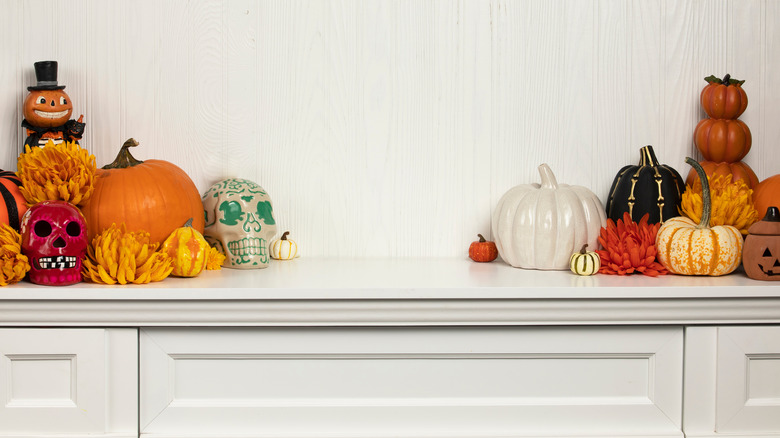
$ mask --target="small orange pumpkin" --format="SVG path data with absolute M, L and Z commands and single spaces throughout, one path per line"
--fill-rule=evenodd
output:
M 731 78 L 728 73 L 722 80 L 714 76 L 710 76 L 704 79 L 709 83 L 701 92 L 700 101 L 703 108 L 709 117 L 719 119 L 736 119 L 744 112 L 748 104 L 748 100 L 747 95 L 741 85 L 745 82 Z
M 702 182 L 702 199 L 703 209 L 701 221 L 697 224 L 687 216 L 680 216 L 667 220 L 658 231 L 656 239 L 657 257 L 662 266 L 673 274 L 718 276 L 731 273 L 740 265 L 742 258 L 743 239 L 739 229 L 729 225 L 710 226 L 711 202 L 709 185 L 703 167 L 689 156 L 685 162 L 694 167 Z
M 705 160 L 719 162 L 736 162 L 744 158 L 751 149 L 752 137 L 750 130 L 746 124 L 740 120 L 731 120 L 706 118 L 700 121 L 694 131 L 694 144 L 702 154 Z
M 162 244 L 161 251 L 171 257 L 173 270 L 172 275 L 180 277 L 194 277 L 198 275 L 206 268 L 209 256 L 210 246 L 201 233 L 192 228 L 193 219 L 191 218 L 182 227 L 175 229 L 167 239 Z
M 480 234 L 478 234 L 479 240 L 471 243 L 469 247 L 469 257 L 476 262 L 490 262 L 496 259 L 498 255 L 498 251 L 495 242 L 488 241 Z
M 200 193 L 192 180 L 181 168 L 167 161 L 150 159 L 145 161 L 136 160 L 130 153 L 128 148 L 138 146 L 138 142 L 131 138 L 125 142 L 114 162 L 98 170 L 93 194 L 87 204 L 81 208 L 87 222 L 90 241 L 97 235 L 115 223 L 124 223 L 129 231 L 144 230 L 150 234 L 150 242 L 162 243 L 173 231 L 190 218 L 194 218 L 192 227 L 199 232 L 203 233 L 205 218 Z

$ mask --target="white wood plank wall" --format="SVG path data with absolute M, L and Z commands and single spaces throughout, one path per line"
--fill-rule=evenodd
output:
M 751 103 L 742 118 L 751 128 L 755 142 L 746 160 L 762 179 L 780 172 L 780 77 L 780 0 L 226 0 L 127 0 L 2 0 L 0 7 L 0 168 L 13 170 L 23 140 L 21 106 L 28 86 L 34 83 L 33 62 L 52 58 L 60 63 L 59 79 L 88 123 L 83 145 L 96 155 L 99 166 L 110 162 L 122 141 L 131 136 L 142 142 L 137 157 L 167 159 L 186 169 L 202 192 L 219 179 L 234 176 L 255 180 L 271 193 L 280 230 L 290 230 L 306 256 L 463 256 L 477 233 L 489 234 L 489 216 L 499 197 L 513 185 L 538 181 L 537 165 L 548 162 L 561 182 L 589 186 L 604 202 L 612 179 L 622 166 L 639 161 L 639 147 L 652 143 L 660 159 L 687 175 L 684 156 L 698 156 L 692 143 L 693 128 L 704 115 L 697 101 L 705 76 L 730 74 L 743 80 Z

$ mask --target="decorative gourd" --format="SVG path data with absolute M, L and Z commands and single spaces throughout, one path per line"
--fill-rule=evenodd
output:
M 658 260 L 668 271 L 675 274 L 721 276 L 732 272 L 741 264 L 743 239 L 738 229 L 729 225 L 709 226 L 710 221 L 711 203 L 709 186 L 703 167 L 689 156 L 685 161 L 695 168 L 702 182 L 703 213 L 701 221 L 697 224 L 688 217 L 682 216 L 670 219 L 663 224 L 657 234 L 656 243 Z
M 191 217 L 182 227 L 175 229 L 163 243 L 160 251 L 166 254 L 171 258 L 173 270 L 170 275 L 181 277 L 194 277 L 200 274 L 206 267 L 210 250 L 210 246 L 201 233 L 192 228 L 193 219 Z
M 716 119 L 708 118 L 700 121 L 694 131 L 694 144 L 701 153 L 705 160 L 709 161 L 734 163 L 745 157 L 752 147 L 752 136 L 750 130 L 746 124 L 740 120 Z
M 732 181 L 744 180 L 750 189 L 755 189 L 759 182 L 757 177 L 752 168 L 743 161 L 733 162 L 734 163 L 724 162 L 703 161 L 699 163 L 704 170 L 706 175 L 711 178 L 718 175 L 726 176 L 732 174 Z M 692 186 L 698 177 L 698 175 L 695 169 L 691 169 L 685 181 L 686 185 Z
M 780 280 L 780 210 L 775 206 L 770 206 L 763 220 L 757 222 L 750 227 L 748 235 L 745 240 L 743 255 L 743 265 L 746 275 L 751 278 L 759 280 Z
M 495 242 L 487 241 L 482 234 L 478 234 L 479 240 L 471 243 L 469 247 L 469 258 L 477 262 L 491 262 L 497 258 L 498 252 Z
M 0 209 L 0 224 L 9 224 L 14 230 L 19 231 L 21 218 L 28 208 L 24 197 L 20 190 L 21 182 L 14 172 L 0 170 L 0 196 L 2 197 Z
M 648 145 L 640 148 L 640 161 L 638 165 L 629 165 L 622 168 L 613 180 L 606 206 L 607 217 L 615 221 L 622 219 L 623 213 L 628 212 L 634 221 L 638 222 L 645 214 L 649 214 L 648 223 L 658 223 L 679 215 L 678 210 L 680 203 L 681 195 L 685 188 L 682 178 L 676 170 L 669 166 L 659 164 L 652 147 Z
M 569 263 L 570 269 L 574 274 L 587 276 L 596 274 L 599 270 L 600 266 L 600 257 L 596 252 L 586 251 L 587 245 L 586 243 L 579 252 L 576 252 L 571 255 Z
M 503 260 L 514 267 L 530 269 L 555 270 L 569 270 L 569 260 L 572 252 L 579 250 L 584 243 L 596 248 L 600 228 L 606 223 L 605 211 L 598 197 L 590 190 L 582 186 L 558 184 L 552 171 L 546 163 L 537 167 L 541 177 L 541 184 L 529 184 L 519 185 L 506 192 L 499 201 L 492 216 L 492 229 L 498 251 Z
M 204 211 L 199 191 L 191 179 L 182 169 L 167 161 L 150 159 L 145 161 L 136 160 L 130 153 L 128 148 L 138 146 L 138 142 L 131 138 L 125 142 L 114 162 L 98 170 L 94 192 L 91 199 L 82 209 L 83 213 L 87 220 L 90 240 L 113 224 L 124 223 L 129 231 L 144 230 L 150 234 L 150 241 L 160 243 L 189 218 L 194 218 L 192 227 L 202 234 L 204 227 Z
M 743 81 L 732 79 L 728 73 L 722 80 L 714 76 L 710 76 L 704 79 L 709 83 L 701 92 L 700 98 L 701 104 L 704 110 L 710 118 L 721 119 L 736 119 L 744 112 L 748 104 L 748 99 L 746 93 L 742 87 Z
M 270 250 L 272 259 L 281 260 L 291 260 L 299 256 L 298 253 L 298 246 L 296 242 L 287 237 L 290 233 L 289 231 L 285 231 L 281 237 L 281 238 L 272 242 Z
M 769 206 L 780 206 L 780 174 L 778 174 L 767 178 L 754 187 L 753 197 L 756 209 L 759 217 L 764 217 Z

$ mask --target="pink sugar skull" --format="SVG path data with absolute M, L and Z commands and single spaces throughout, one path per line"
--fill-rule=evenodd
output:
M 21 225 L 22 253 L 28 256 L 31 267 L 29 274 L 30 281 L 37 284 L 59 286 L 74 284 L 81 281 L 81 268 L 87 245 L 87 234 L 86 221 L 78 208 L 64 201 L 43 201 L 31 207 L 23 216 Z

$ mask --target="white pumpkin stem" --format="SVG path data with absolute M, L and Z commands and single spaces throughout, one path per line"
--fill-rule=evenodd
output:
M 557 180 L 554 174 L 550 168 L 545 162 L 538 167 L 538 170 L 542 181 L 541 186 L 542 188 L 553 189 L 557 189 L 558 185 Z
M 285 231 L 281 237 L 280 240 L 284 240 L 284 241 L 288 240 L 287 237 L 290 233 L 289 231 Z
M 711 215 L 711 197 L 709 184 L 707 175 L 702 166 L 696 161 L 690 157 L 686 157 L 685 162 L 693 167 L 697 173 L 702 185 L 702 216 L 700 222 L 697 226 L 697 228 L 709 228 L 709 226 Z
M 580 251 L 580 254 L 585 254 L 587 253 L 586 249 L 588 246 L 587 242 L 586 244 L 583 245 Z

